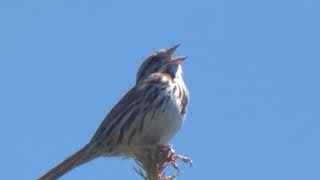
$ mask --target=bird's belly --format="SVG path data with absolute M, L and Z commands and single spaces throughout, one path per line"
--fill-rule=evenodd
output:
M 127 157 L 133 155 L 132 150 L 151 145 L 166 144 L 175 134 L 181 126 L 185 118 L 185 114 L 181 115 L 181 110 L 178 105 L 174 99 L 170 99 L 165 105 L 158 108 L 151 107 L 146 111 L 147 115 L 141 112 L 135 121 L 137 122 L 137 125 L 142 123 L 144 127 L 139 126 L 135 126 L 140 128 L 134 130 L 135 134 L 131 131 L 127 131 L 124 136 L 122 143 L 115 147 L 114 147 L 113 151 L 105 155 L 110 156 L 125 156 Z M 154 111 L 150 111 L 150 109 L 154 109 Z
M 179 110 L 176 108 L 167 108 L 167 109 L 164 113 L 160 113 L 158 117 L 155 119 L 154 119 L 156 123 L 154 124 L 153 124 L 155 131 L 155 135 L 154 133 L 155 138 L 158 142 L 156 143 L 162 144 L 167 143 L 175 134 L 180 128 L 183 122 L 184 117 L 180 114 L 180 110 Z
M 181 126 L 185 117 L 185 116 L 180 113 L 180 109 L 179 107 L 173 99 L 171 99 L 168 103 L 160 108 L 157 108 L 155 112 L 151 112 L 145 117 L 144 122 L 145 124 L 140 137 L 136 138 L 136 140 L 135 144 L 164 144 L 168 142 L 179 129 Z

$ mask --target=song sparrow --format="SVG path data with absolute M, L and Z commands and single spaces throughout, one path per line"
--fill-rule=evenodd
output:
M 135 157 L 143 147 L 166 144 L 178 130 L 182 124 L 186 114 L 186 109 L 188 102 L 188 92 L 182 76 L 182 70 L 181 63 L 188 57 L 184 56 L 173 58 L 171 57 L 179 45 L 167 49 L 160 49 L 147 58 L 140 67 L 137 74 L 136 84 L 116 105 L 105 118 L 88 144 L 73 155 L 38 179 L 41 180 L 49 180 L 56 179 L 76 167 L 100 156 L 110 156 Z

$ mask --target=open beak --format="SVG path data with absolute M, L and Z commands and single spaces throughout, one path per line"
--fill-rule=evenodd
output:
M 170 61 L 171 66 L 172 65 L 176 65 L 180 64 L 186 60 L 187 58 L 187 56 L 182 56 L 175 58 Z
M 181 44 L 178 44 L 174 46 L 173 47 L 166 50 L 167 53 L 166 54 L 170 56 L 172 56 L 180 45 Z
M 169 63 L 172 65 L 176 65 L 180 64 L 185 60 L 187 59 L 187 56 L 182 56 L 174 58 L 172 58 L 172 56 L 180 45 L 181 44 L 178 44 L 174 46 L 173 47 L 166 50 L 166 56 L 165 54 L 166 60 L 170 61 Z

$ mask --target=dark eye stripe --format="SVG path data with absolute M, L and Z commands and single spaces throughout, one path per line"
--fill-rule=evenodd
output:
M 160 67 L 155 64 L 159 63 L 160 57 L 156 56 L 152 57 L 151 59 L 147 60 L 146 64 L 144 65 L 142 71 L 141 69 L 141 73 L 139 77 L 140 78 L 141 78 L 145 76 L 147 72 L 156 72 Z M 157 69 L 152 69 L 152 68 L 156 68 Z
M 148 63 L 149 64 L 145 65 L 144 70 L 146 71 L 150 69 L 151 67 L 152 66 L 159 62 L 160 58 L 157 56 L 152 57 L 149 61 L 148 59 Z

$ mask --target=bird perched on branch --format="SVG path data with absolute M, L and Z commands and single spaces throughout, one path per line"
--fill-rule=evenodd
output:
M 145 59 L 138 71 L 135 85 L 113 108 L 105 118 L 88 144 L 38 179 L 41 180 L 52 180 L 60 177 L 74 168 L 101 156 L 115 156 L 136 158 L 143 148 L 166 144 L 180 128 L 186 116 L 186 111 L 189 97 L 187 88 L 183 80 L 181 64 L 188 58 L 184 56 L 174 58 L 172 57 L 179 45 L 177 45 L 171 48 L 158 50 Z

